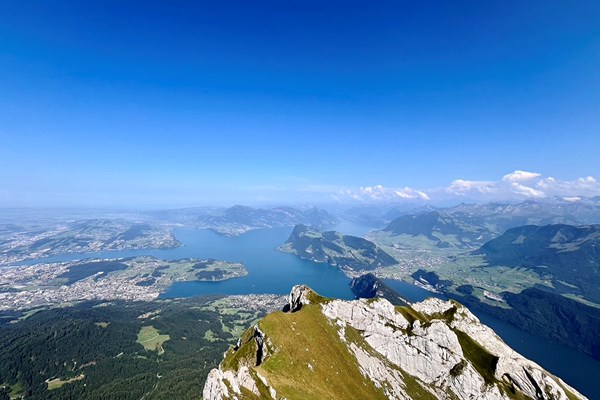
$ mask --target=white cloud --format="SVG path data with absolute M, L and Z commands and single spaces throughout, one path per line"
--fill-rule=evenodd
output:
M 600 184 L 593 176 L 589 176 L 570 181 L 564 181 L 549 177 L 542 179 L 537 182 L 536 187 L 547 192 L 556 195 L 567 196 L 576 196 L 580 195 L 585 196 L 592 196 L 600 194 Z
M 535 189 L 531 187 L 521 184 L 517 182 L 512 182 L 511 187 L 513 193 L 520 195 L 531 198 L 542 198 L 547 196 L 543 191 Z
M 562 180 L 552 177 L 544 177 L 539 173 L 516 170 L 494 181 L 459 179 L 454 180 L 446 188 L 418 189 L 407 187 L 388 188 L 382 185 L 368 186 L 361 187 L 357 190 L 341 190 L 333 197 L 337 200 L 349 199 L 357 201 L 445 201 L 454 198 L 466 198 L 471 201 L 494 201 L 528 199 L 536 199 L 558 197 L 566 201 L 580 201 L 584 197 L 591 197 L 600 195 L 600 183 L 592 176 L 583 177 L 572 180 Z
M 579 180 L 578 181 L 584 184 L 594 185 L 598 182 L 597 181 L 594 177 L 590 176 L 589 176 L 585 178 L 579 178 Z
M 523 171 L 514 171 L 516 172 L 504 176 L 501 181 L 474 181 L 462 179 L 455 180 L 444 190 L 449 194 L 462 197 L 469 197 L 470 199 L 493 200 L 499 200 L 513 198 L 541 198 L 546 197 L 546 193 L 540 188 L 535 188 L 522 183 L 526 178 L 531 173 L 523 173 Z M 529 180 L 535 178 L 527 178 Z
M 529 172 L 520 170 L 516 170 L 513 172 L 505 175 L 502 179 L 503 181 L 512 182 L 519 182 L 528 181 L 539 177 L 542 175 L 539 173 Z
M 414 189 L 409 187 L 399 188 L 388 188 L 381 185 L 377 185 L 373 186 L 367 186 L 361 187 L 357 190 L 343 190 L 333 197 L 339 199 L 344 197 L 359 201 L 384 201 L 407 200 L 422 200 L 426 201 L 430 199 L 428 194 L 423 191 Z
M 421 191 L 416 191 L 416 193 L 421 199 L 426 201 L 430 200 L 430 198 L 425 192 Z
M 401 198 L 406 199 L 412 199 L 419 198 L 423 200 L 429 200 L 429 196 L 424 192 L 419 190 L 417 190 L 407 187 L 402 188 L 404 189 L 397 189 L 393 191 L 395 195 Z
M 412 196 L 408 194 L 401 190 L 397 190 L 393 192 L 397 195 L 397 196 L 401 198 L 406 199 L 412 198 Z
M 463 196 L 472 191 L 489 194 L 495 192 L 496 190 L 494 182 L 488 181 L 473 181 L 469 180 L 457 179 L 452 182 L 450 186 L 446 190 L 449 192 L 461 196 Z
M 551 177 L 544 177 L 539 173 L 517 170 L 503 176 L 501 180 L 495 181 L 473 181 L 461 179 L 455 180 L 446 188 L 446 192 L 457 196 L 467 196 L 475 200 L 501 200 L 531 198 L 535 199 L 551 197 L 558 197 L 567 198 L 571 201 L 582 196 L 591 196 L 600 195 L 600 185 L 594 177 L 590 176 L 568 181 L 564 181 Z

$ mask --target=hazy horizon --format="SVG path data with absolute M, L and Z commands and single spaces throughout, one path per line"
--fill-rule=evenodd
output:
M 88 213 L 96 211 L 103 212 L 128 213 L 191 209 L 204 209 L 208 212 L 218 210 L 222 210 L 238 206 L 259 209 L 268 209 L 282 207 L 288 207 L 300 209 L 317 208 L 337 212 L 342 212 L 353 209 L 378 210 L 382 213 L 394 209 L 417 212 L 428 209 L 443 209 L 455 207 L 464 204 L 474 205 L 497 204 L 521 204 L 527 202 L 534 202 L 542 204 L 567 204 L 594 205 L 600 202 L 600 196 L 589 197 L 585 196 L 577 197 L 552 196 L 541 198 L 526 198 L 482 199 L 458 197 L 448 198 L 436 201 L 417 199 L 413 201 L 401 200 L 382 200 L 378 201 L 366 200 L 325 201 L 317 202 L 288 201 L 258 202 L 247 201 L 229 202 L 199 202 L 178 204 L 174 203 L 156 204 L 102 205 L 83 204 L 75 205 L 38 205 L 0 206 L 0 212 L 14 211 L 18 213 L 30 211 L 35 212 L 59 212 L 77 212 Z

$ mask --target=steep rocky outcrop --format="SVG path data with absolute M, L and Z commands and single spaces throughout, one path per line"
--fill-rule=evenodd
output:
M 297 311 L 289 313 L 278 312 L 270 314 L 246 332 L 237 345 L 229 350 L 219 368 L 210 373 L 203 392 L 204 400 L 270 398 L 303 399 L 307 398 L 330 399 L 535 399 L 562 400 L 585 399 L 576 390 L 508 347 L 491 329 L 484 325 L 466 308 L 455 302 L 431 298 L 411 306 L 394 306 L 385 299 L 347 301 L 325 299 L 304 286 L 295 286 L 290 295 L 288 309 Z
M 368 273 L 352 279 L 350 283 L 350 287 L 357 298 L 363 298 L 368 299 L 377 297 L 386 299 L 391 303 L 395 305 L 408 305 L 409 301 L 400 296 L 397 292 L 381 280 L 371 273 Z
M 288 303 L 284 309 L 286 311 L 294 312 L 299 310 L 303 306 L 301 305 L 310 304 L 309 296 L 313 292 L 308 286 L 304 285 L 295 285 L 292 289 L 288 297 Z

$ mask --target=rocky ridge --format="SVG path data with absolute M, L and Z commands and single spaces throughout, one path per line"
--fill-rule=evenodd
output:
M 280 399 L 340 398 L 447 399 L 585 399 L 576 390 L 510 348 L 489 328 L 481 323 L 468 309 L 457 303 L 433 298 L 407 306 L 396 307 L 384 299 L 347 301 L 324 299 L 305 286 L 295 286 L 289 295 L 288 313 L 278 312 L 270 314 L 247 331 L 235 347 L 229 350 L 219 368 L 212 370 L 208 377 L 203 394 L 205 400 L 261 398 Z

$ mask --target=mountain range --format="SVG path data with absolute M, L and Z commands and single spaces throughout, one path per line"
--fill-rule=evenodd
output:
M 583 225 L 600 223 L 600 201 L 594 199 L 578 202 L 557 200 L 552 202 L 528 201 L 517 203 L 498 203 L 468 204 L 464 203 L 451 207 L 435 209 L 428 207 L 412 212 L 400 209 L 393 208 L 381 216 L 381 222 L 393 217 L 381 230 L 385 232 L 393 236 L 401 236 L 402 240 L 414 246 L 416 242 L 410 237 L 419 237 L 437 248 L 444 248 L 473 249 L 502 234 L 508 229 L 525 225 L 543 225 L 556 224 Z
M 304 224 L 321 229 L 340 223 L 338 219 L 327 211 L 314 207 L 309 208 L 277 207 L 267 209 L 236 205 L 226 209 L 214 208 L 192 208 L 160 211 L 150 213 L 155 218 L 192 227 L 209 229 L 226 236 L 236 236 L 254 229 L 262 229 L 280 227 L 291 227 L 297 224 Z
M 453 242 L 456 247 L 469 247 L 481 242 L 485 242 L 493 237 L 493 233 L 482 225 L 476 225 L 457 217 L 452 214 L 448 214 L 438 211 L 431 211 L 431 212 L 400 216 L 389 223 L 383 230 L 394 235 L 406 235 L 417 236 L 421 235 L 435 243 L 436 246 L 442 248 L 451 247 Z M 454 238 L 451 240 L 446 240 L 450 236 Z

